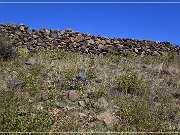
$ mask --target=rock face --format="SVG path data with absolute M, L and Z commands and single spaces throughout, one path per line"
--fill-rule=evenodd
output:
M 180 47 L 175 45 L 168 42 L 158 42 L 146 40 L 139 40 L 127 38 L 128 39 L 122 38 L 123 39 L 117 38 L 105 38 L 100 36 L 96 36 L 78 32 L 76 32 L 70 29 L 62 30 L 46 30 L 45 28 L 41 28 L 38 30 L 33 29 L 29 29 L 28 27 L 23 24 L 12 26 L 7 25 L 3 24 L 0 24 L 0 33 L 4 33 L 11 39 L 14 46 L 22 45 L 26 45 L 27 47 L 30 51 L 34 51 L 39 48 L 50 49 L 62 49 L 70 51 L 75 52 L 79 51 L 83 53 L 104 54 L 108 53 L 110 50 L 114 50 L 116 55 L 124 53 L 124 50 L 129 50 L 139 55 L 160 55 L 165 52 L 171 51 L 180 54 Z

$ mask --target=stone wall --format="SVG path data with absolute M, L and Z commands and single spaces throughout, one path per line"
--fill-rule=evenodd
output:
M 153 55 L 158 55 L 168 51 L 176 52 L 180 55 L 180 47 L 172 44 L 168 42 L 158 42 L 146 40 L 142 40 L 119 38 L 108 38 L 77 32 L 74 31 L 70 29 L 62 30 L 47 30 L 43 28 L 38 29 L 40 30 L 30 29 L 26 26 L 22 24 L 18 25 L 10 25 L 0 24 L 0 31 L 1 33 L 5 33 L 12 41 L 13 45 L 17 46 L 22 45 L 26 45 L 29 50 L 32 51 L 37 51 L 35 50 L 40 48 L 49 49 L 61 49 L 68 50 L 74 52 L 79 51 L 85 53 L 91 53 L 98 54 L 102 53 L 105 54 L 109 52 L 110 50 L 114 50 L 115 53 L 120 54 L 124 52 L 124 50 L 129 50 L 135 52 L 136 54 Z

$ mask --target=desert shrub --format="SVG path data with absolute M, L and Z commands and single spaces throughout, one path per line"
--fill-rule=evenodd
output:
M 145 89 L 146 91 L 145 85 L 142 80 L 143 79 L 138 78 L 137 74 L 133 73 L 130 73 L 123 75 L 119 77 L 118 77 L 117 81 L 118 89 L 125 94 L 145 94 Z
M 8 60 L 15 57 L 16 55 L 16 51 L 14 47 L 8 38 L 1 34 L 0 35 L 0 59 L 7 60 Z
M 125 99 L 119 98 L 117 104 L 119 106 L 119 110 L 117 113 L 117 114 L 119 117 L 120 123 L 119 123 L 116 125 L 114 125 L 114 130 L 119 131 L 139 131 L 137 132 L 146 131 L 144 132 L 151 131 L 153 132 L 158 131 L 168 131 L 164 125 L 163 127 L 163 123 L 167 121 L 168 121 L 167 117 L 163 115 L 161 115 L 161 112 L 158 112 L 158 113 L 152 110 L 155 110 L 154 105 L 148 101 L 138 98 L 135 98 L 131 101 L 126 101 Z
M 67 54 L 64 50 L 60 50 L 59 48 L 59 50 L 55 50 L 50 52 L 48 52 L 49 57 L 53 59 L 61 59 L 67 56 Z

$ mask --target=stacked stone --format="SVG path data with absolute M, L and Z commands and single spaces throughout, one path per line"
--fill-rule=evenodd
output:
M 126 50 L 132 51 L 140 55 L 142 54 L 147 55 L 160 55 L 167 51 L 176 52 L 180 55 L 180 47 L 176 45 L 172 44 L 168 42 L 158 42 L 147 40 L 141 40 L 125 38 L 119 39 L 121 38 L 108 38 L 77 32 L 74 31 L 70 29 L 62 30 L 51 30 L 53 29 L 47 30 L 41 27 L 38 31 L 34 29 L 30 29 L 26 26 L 22 24 L 18 25 L 10 25 L 0 24 L 0 31 L 1 33 L 5 33 L 12 41 L 12 43 L 16 46 L 22 45 L 26 45 L 29 50 L 31 51 L 35 50 L 39 48 L 50 49 L 63 49 L 69 51 L 75 52 L 79 51 L 85 53 L 89 53 L 98 54 L 102 53 L 105 54 L 111 51 L 112 50 L 118 54 L 123 53 L 125 49 Z

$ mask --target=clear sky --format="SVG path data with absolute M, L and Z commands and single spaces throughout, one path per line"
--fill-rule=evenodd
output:
M 40 27 L 44 27 L 48 29 L 61 29 L 72 28 L 73 30 L 108 37 L 132 38 L 143 39 L 147 39 L 159 41 L 169 41 L 178 45 L 180 45 L 180 3 L 178 4 L 0 4 L 0 22 L 3 23 L 7 22 L 22 23 L 29 26 L 31 28 L 39 29 Z M 121 0 L 87 0 L 90 1 L 112 1 L 116 2 Z M 131 1 L 137 1 L 141 2 L 150 1 L 156 1 L 154 0 L 128 0 Z M 0 2 L 5 1 L 26 1 L 24 0 L 0 0 Z M 159 2 L 166 2 L 168 1 L 173 2 L 170 0 L 159 0 Z M 85 0 L 65 0 L 68 1 L 87 1 Z M 51 1 L 49 0 L 35 0 L 38 1 Z M 180 0 L 172 0 L 175 2 L 180 2 Z M 28 1 L 36 1 L 34 0 L 25 0 Z M 50 0 L 53 1 L 59 1 L 57 0 Z

